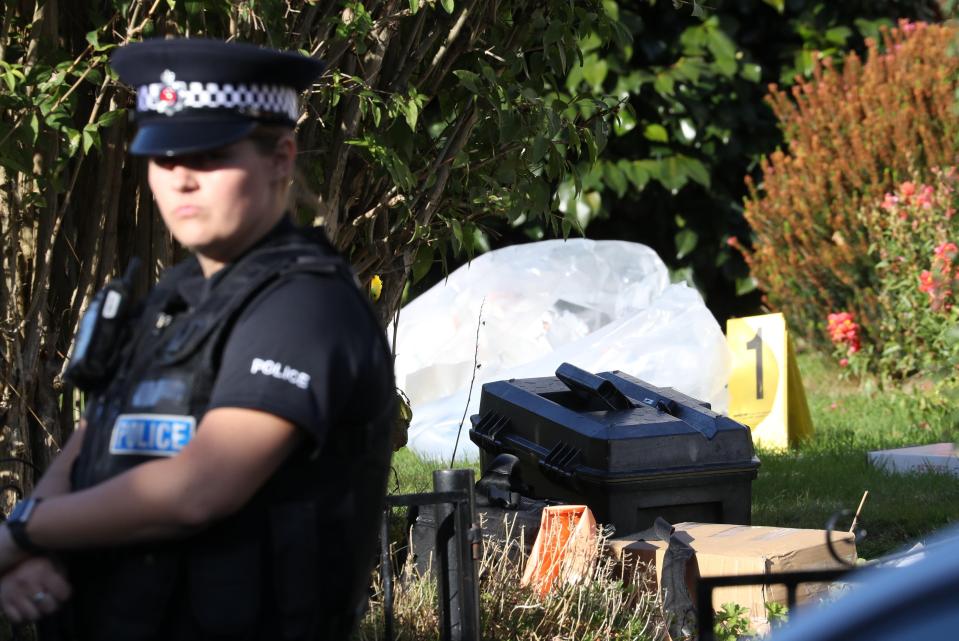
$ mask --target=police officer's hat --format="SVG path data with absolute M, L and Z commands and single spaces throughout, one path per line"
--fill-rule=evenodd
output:
M 137 88 L 136 118 L 138 129 L 130 147 L 130 153 L 137 155 L 170 156 L 207 150 L 233 143 L 250 134 L 258 124 L 294 125 L 299 115 L 298 94 L 309 86 L 323 70 L 323 62 L 296 53 L 271 50 L 248 44 L 230 43 L 215 40 L 182 38 L 149 40 L 121 47 L 112 55 L 111 64 L 123 81 Z

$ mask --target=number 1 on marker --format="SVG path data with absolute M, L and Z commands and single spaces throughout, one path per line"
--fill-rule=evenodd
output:
M 762 350 L 763 345 L 762 340 L 762 329 L 758 328 L 755 337 L 746 343 L 747 349 L 756 349 L 756 396 L 757 400 L 762 400 L 764 396 L 763 381 Z

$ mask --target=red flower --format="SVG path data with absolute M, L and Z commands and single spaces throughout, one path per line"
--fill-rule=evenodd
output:
M 930 271 L 924 269 L 920 274 L 919 278 L 920 282 L 919 290 L 924 293 L 932 293 L 935 287 L 933 277 Z
M 854 320 L 853 314 L 849 312 L 830 313 L 827 318 L 828 324 L 828 331 L 831 341 L 838 346 L 846 346 L 848 355 L 856 354 L 861 348 L 860 327 Z

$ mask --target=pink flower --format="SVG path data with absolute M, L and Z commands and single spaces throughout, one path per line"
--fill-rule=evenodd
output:
M 830 338 L 835 345 L 848 345 L 848 354 L 853 354 L 859 351 L 861 346 L 861 339 L 859 333 L 860 327 L 854 320 L 852 313 L 848 312 L 830 313 L 827 318 L 828 324 L 827 328 Z
M 839 362 L 840 367 L 844 368 L 848 366 L 849 362 L 848 358 L 841 358 Z M 831 409 L 835 409 L 835 403 L 834 402 Z
M 905 200 L 907 200 L 916 193 L 916 186 L 914 182 L 909 181 L 901 183 L 899 192 Z
M 887 211 L 893 212 L 899 203 L 898 197 L 890 193 L 886 193 L 882 202 L 881 207 Z
M 934 189 L 930 186 L 923 184 L 917 197 L 916 202 L 925 209 L 931 209 L 933 204 Z
M 935 257 L 951 263 L 959 252 L 959 248 L 954 242 L 944 242 L 937 246 L 934 250 Z

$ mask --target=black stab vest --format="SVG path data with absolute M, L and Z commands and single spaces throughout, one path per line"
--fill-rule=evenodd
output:
M 372 567 L 390 457 L 390 430 L 395 414 L 391 375 L 388 396 L 370 401 L 370 416 L 348 418 L 332 428 L 320 449 L 303 444 L 238 513 L 187 539 L 75 553 L 67 559 L 76 594 L 69 615 L 75 638 L 104 640 L 252 639 L 346 639 L 366 601 L 366 587 Z M 168 270 L 146 300 L 115 376 L 88 408 L 84 444 L 71 472 L 74 491 L 102 482 L 156 456 L 131 454 L 138 443 L 116 440 L 117 417 L 132 415 L 167 416 L 180 427 L 191 421 L 198 426 L 207 408 L 223 345 L 237 317 L 254 298 L 294 275 L 354 280 L 349 268 L 324 239 L 297 230 L 272 239 L 235 262 L 206 298 L 191 310 L 177 292 L 177 283 L 195 273 L 195 263 L 185 262 Z M 383 367 L 391 368 L 389 350 L 382 332 L 378 332 L 382 345 Z M 357 288 L 353 287 L 371 317 L 372 309 Z M 112 453 L 121 444 L 128 451 Z M 169 433 L 158 442 L 169 443 Z

